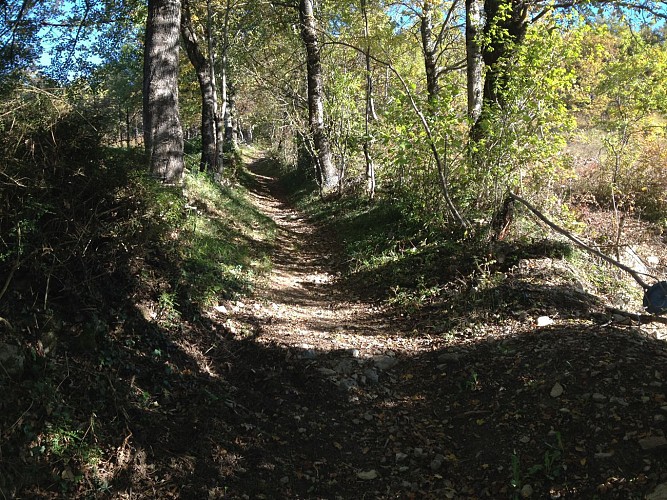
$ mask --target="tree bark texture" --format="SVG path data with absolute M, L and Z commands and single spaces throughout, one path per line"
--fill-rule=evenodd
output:
M 433 6 L 430 0 L 424 0 L 422 7 L 422 14 L 420 20 L 420 29 L 427 84 L 427 93 L 429 101 L 432 102 L 437 96 L 439 90 L 438 81 L 437 56 L 437 45 L 433 38 Z
M 217 95 L 215 85 L 213 69 L 210 57 L 206 57 L 201 48 L 201 44 L 194 28 L 190 8 L 190 0 L 184 0 L 182 13 L 181 32 L 188 57 L 196 72 L 200 89 L 202 105 L 201 130 L 202 146 L 202 154 L 200 162 L 200 171 L 217 172 L 217 138 L 216 129 Z
M 482 47 L 482 57 L 486 70 L 483 87 L 482 104 L 477 119 L 474 123 L 471 132 L 472 141 L 480 141 L 487 135 L 485 130 L 492 107 L 497 106 L 502 109 L 506 105 L 505 96 L 507 91 L 508 79 L 507 67 L 503 64 L 512 53 L 516 45 L 522 43 L 527 29 L 527 19 L 528 5 L 525 0 L 484 0 L 484 8 L 486 20 L 484 28 L 484 37 L 487 41 Z
M 498 104 L 501 108 L 505 104 L 504 95 L 506 91 L 508 74 L 502 64 L 503 60 L 512 54 L 515 45 L 522 43 L 526 33 L 528 5 L 525 0 L 485 0 L 484 7 L 486 17 L 485 38 L 491 41 L 483 46 L 482 55 L 487 71 L 484 84 L 483 97 L 486 102 Z M 496 30 L 500 31 L 500 36 L 493 32 Z
M 144 53 L 143 111 L 144 117 L 144 133 L 145 145 L 151 173 L 166 183 L 182 183 L 184 171 L 184 142 L 179 113 L 178 90 L 179 35 L 180 31 L 181 5 L 180 0 L 149 0 Z
M 370 199 L 374 199 L 376 186 L 375 166 L 372 154 L 372 138 L 370 128 L 371 121 L 377 120 L 377 115 L 375 110 L 373 94 L 373 84 L 371 60 L 370 34 L 367 9 L 366 0 L 361 0 L 361 5 L 364 21 L 364 36 L 366 43 L 364 54 L 365 58 L 366 88 L 366 94 L 365 98 L 366 102 L 365 111 L 365 136 L 363 145 L 363 149 L 366 166 L 366 193 Z
M 484 84 L 483 77 L 483 64 L 481 38 L 483 27 L 481 8 L 481 0 L 465 0 L 466 20 L 466 44 L 467 78 L 468 114 L 474 124 L 479 117 L 482 109 L 483 89 Z
M 309 120 L 310 128 L 317 157 L 316 161 L 322 194 L 326 195 L 334 191 L 338 185 L 338 174 L 331 157 L 330 146 L 324 125 L 324 117 L 322 79 L 322 71 L 316 21 L 314 15 L 313 0 L 300 0 L 299 7 L 299 12 L 301 27 L 301 36 L 306 49 Z

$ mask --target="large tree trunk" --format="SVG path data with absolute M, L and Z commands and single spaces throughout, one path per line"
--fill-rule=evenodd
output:
M 202 142 L 202 153 L 200 163 L 200 171 L 217 172 L 216 116 L 217 112 L 217 98 L 211 57 L 206 57 L 201 48 L 200 42 L 194 28 L 190 8 L 190 0 L 183 0 L 183 7 L 181 29 L 184 43 L 189 59 L 193 66 L 197 75 L 201 94 L 202 106 L 201 134 Z M 212 36 L 209 31 L 208 36 Z
M 482 56 L 486 71 L 484 80 L 482 105 L 471 132 L 472 141 L 479 141 L 485 137 L 485 128 L 489 126 L 488 120 L 492 107 L 504 108 L 506 103 L 505 97 L 508 83 L 508 68 L 504 63 L 512 54 L 516 45 L 522 43 L 527 29 L 527 16 L 528 4 L 523 0 L 484 0 L 484 8 L 486 20 L 484 28 L 484 37 L 486 41 L 482 48 Z
M 465 0 L 466 20 L 466 44 L 467 78 L 468 114 L 472 122 L 475 123 L 479 117 L 482 109 L 482 101 L 484 81 L 483 80 L 483 64 L 481 38 L 483 27 L 481 8 L 481 0 Z
M 527 16 L 528 4 L 523 0 L 485 0 L 484 7 L 486 16 L 485 35 L 490 41 L 483 46 L 482 56 L 487 69 L 483 94 L 485 103 L 497 104 L 502 108 L 505 104 L 505 94 L 507 90 L 507 82 L 508 78 L 507 71 L 502 62 L 511 55 L 516 44 L 522 43 L 527 29 Z M 493 31 L 500 30 L 500 35 L 493 36 Z
M 184 148 L 183 133 L 180 121 L 178 101 L 178 67 L 181 2 L 177 0 L 149 0 L 144 56 L 143 108 L 144 116 L 144 138 L 150 169 L 153 174 L 167 183 L 181 183 L 184 172 Z
M 316 22 L 314 14 L 313 0 L 300 0 L 299 7 L 299 12 L 301 27 L 301 35 L 306 49 L 307 59 L 308 104 L 310 129 L 317 156 L 316 162 L 320 179 L 320 185 L 323 195 L 329 194 L 337 188 L 338 182 L 338 174 L 332 160 L 329 142 L 324 125 L 323 93 L 322 86 L 322 72 Z

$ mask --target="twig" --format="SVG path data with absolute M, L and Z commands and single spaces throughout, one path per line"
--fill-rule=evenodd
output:
M 34 400 L 31 400 L 31 402 L 29 406 L 9 428 L 3 433 L 3 437 L 8 437 L 13 428 L 19 424 L 25 415 L 29 412 L 32 407 L 34 403 Z

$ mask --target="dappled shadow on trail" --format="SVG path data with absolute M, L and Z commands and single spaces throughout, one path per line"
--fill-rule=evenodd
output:
M 245 180 L 252 189 L 251 199 L 278 227 L 275 243 L 255 242 L 272 253 L 273 268 L 250 297 L 227 301 L 197 317 L 159 324 L 132 308 L 112 329 L 98 351 L 70 353 L 57 368 L 62 373 L 63 409 L 44 408 L 42 421 L 20 422 L 25 433 L 60 424 L 48 415 L 72 413 L 80 430 L 76 443 L 94 443 L 102 455 L 93 468 L 80 454 L 43 457 L 39 470 L 7 495 L 28 498 L 366 498 L 499 499 L 532 492 L 532 498 L 636 498 L 666 480 L 665 433 L 667 360 L 665 344 L 637 328 L 592 322 L 586 312 L 597 304 L 593 296 L 570 289 L 565 281 L 536 282 L 537 271 L 531 267 L 504 283 L 478 283 L 476 292 L 461 297 L 456 291 L 419 310 L 393 310 L 358 297 L 372 297 L 338 275 L 339 247 L 334 235 L 311 222 L 289 205 L 276 180 L 277 170 L 270 160 L 256 158 Z M 9 458 L 6 444 L 0 440 L 2 470 L 19 470 L 40 447 L 38 431 L 30 448 Z M 539 323 L 543 315 L 552 322 Z

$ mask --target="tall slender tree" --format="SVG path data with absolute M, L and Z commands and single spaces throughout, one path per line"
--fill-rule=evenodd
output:
M 181 183 L 184 175 L 184 141 L 179 112 L 178 75 L 179 41 L 181 14 L 181 0 L 149 0 L 144 52 L 144 73 L 143 96 L 144 134 L 145 145 L 150 171 L 166 183 Z
M 334 191 L 338 186 L 339 176 L 332 159 L 329 140 L 325 131 L 324 122 L 323 90 L 321 57 L 318 36 L 318 28 L 314 12 L 313 0 L 299 0 L 299 15 L 301 27 L 301 35 L 306 51 L 309 121 L 316 157 L 316 165 L 322 193 L 326 195 Z
M 218 104 L 213 55 L 211 53 L 213 43 L 207 43 L 209 54 L 205 54 L 202 48 L 202 42 L 198 34 L 192 18 L 190 0 L 183 0 L 181 26 L 182 37 L 189 59 L 195 70 L 200 87 L 202 106 L 201 132 L 202 144 L 202 151 L 199 170 L 213 172 L 218 170 L 217 120 Z M 207 28 L 206 37 L 210 40 L 212 36 L 211 30 Z M 207 9 L 207 18 L 210 14 L 210 9 Z

